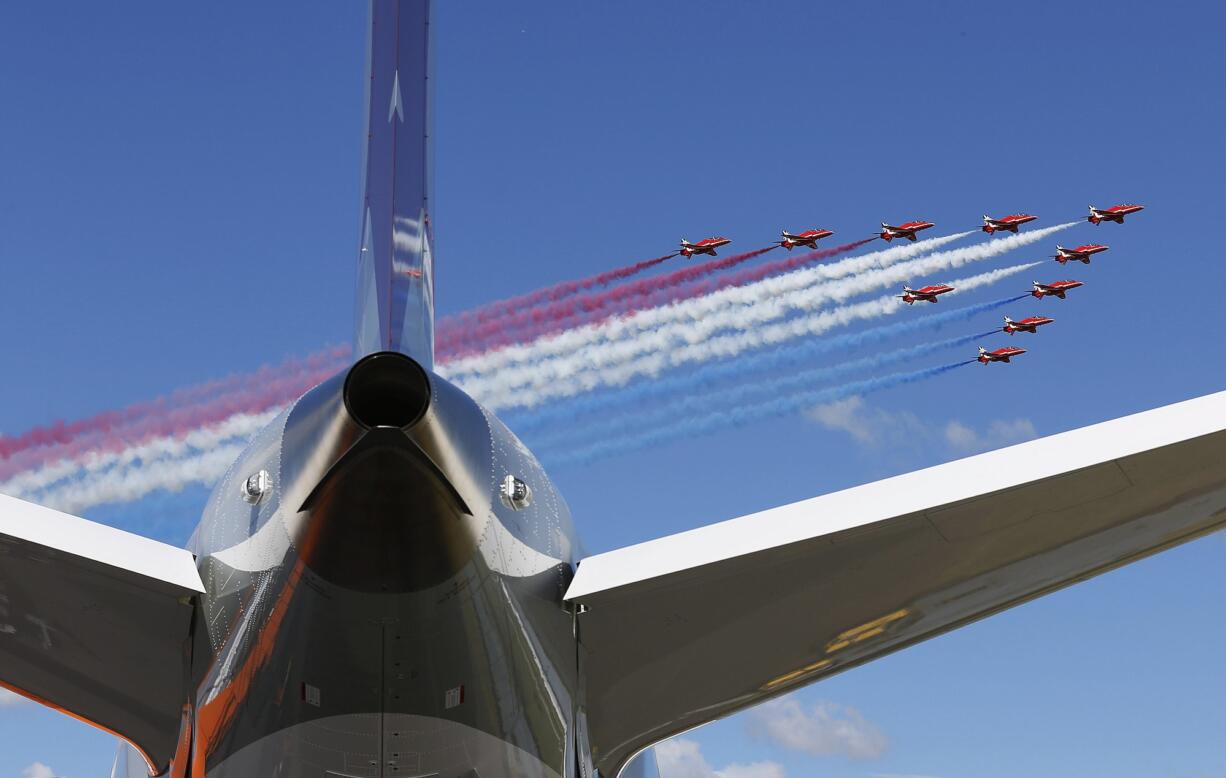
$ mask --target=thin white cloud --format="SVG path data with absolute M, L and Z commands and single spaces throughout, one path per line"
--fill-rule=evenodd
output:
M 818 702 L 806 709 L 798 700 L 790 698 L 769 702 L 755 709 L 751 715 L 750 726 L 751 733 L 783 748 L 813 756 L 839 755 L 854 759 L 874 759 L 883 755 L 888 747 L 888 739 L 877 727 L 866 720 L 856 709 L 828 702 Z
M 27 699 L 17 694 L 6 689 L 0 688 L 0 708 L 11 707 L 17 706 L 27 702 Z
M 925 774 L 897 773 L 871 773 L 869 778 L 936 778 L 938 777 Z
M 26 767 L 22 772 L 23 778 L 56 778 L 57 774 L 52 768 L 47 765 L 40 762 L 36 762 Z
M 907 411 L 893 412 L 870 406 L 859 395 L 811 408 L 806 414 L 809 419 L 828 429 L 847 433 L 860 445 L 867 448 L 874 448 L 885 445 L 893 445 L 928 433 L 927 428 L 918 416 Z
M 1037 432 L 1033 423 L 1025 418 L 991 420 L 980 429 L 956 419 L 945 422 L 926 421 L 910 411 L 893 411 L 869 405 L 861 396 L 853 397 L 811 408 L 804 415 L 826 429 L 847 433 L 862 448 L 926 446 L 934 442 L 944 443 L 953 453 L 971 454 L 1007 446 L 1037 437 Z
M 1010 420 L 1000 419 L 990 421 L 985 429 L 981 432 L 956 420 L 950 421 L 945 427 L 944 436 L 950 447 L 965 453 L 972 453 L 995 449 L 1036 438 L 1038 433 L 1030 419 L 1018 418 Z
M 781 765 L 769 761 L 746 764 L 732 764 L 720 770 L 713 769 L 702 753 L 698 742 L 682 738 L 676 738 L 656 745 L 655 750 L 660 769 L 661 775 L 670 778 L 785 778 L 786 773 Z

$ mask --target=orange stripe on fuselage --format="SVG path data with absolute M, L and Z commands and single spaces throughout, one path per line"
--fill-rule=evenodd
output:
M 212 756 L 216 744 L 225 733 L 241 704 L 248 698 L 255 676 L 267 663 L 274 653 L 281 626 L 293 596 L 305 570 L 305 564 L 299 557 L 288 576 L 285 584 L 267 620 L 260 630 L 258 638 L 238 671 L 234 673 L 230 681 L 212 700 L 197 710 L 197 725 L 192 772 L 193 778 L 205 778 L 207 759 Z

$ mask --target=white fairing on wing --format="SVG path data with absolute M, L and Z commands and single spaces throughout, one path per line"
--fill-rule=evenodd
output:
M 613 774 L 627 757 L 649 744 L 786 691 L 1223 526 L 1226 509 L 1226 393 L 1219 393 L 785 506 L 584 559 L 566 597 L 585 607 L 578 629 L 584 647 L 592 741 L 603 773 Z
M 189 697 L 185 668 L 195 597 L 204 591 L 190 552 L 0 494 L 0 685 L 71 713 L 135 744 L 154 767 L 163 768 L 173 753 L 179 730 L 183 705 Z

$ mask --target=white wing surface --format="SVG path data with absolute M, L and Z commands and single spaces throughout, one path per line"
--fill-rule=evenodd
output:
M 588 689 L 590 734 L 602 774 L 614 775 L 631 755 L 661 739 L 1211 531 L 1226 524 L 1226 396 L 1223 392 L 823 496 L 584 559 L 566 597 L 582 607 L 577 618 Z
M 123 737 L 139 749 L 154 768 L 163 768 L 174 753 L 184 703 L 188 700 L 192 618 L 196 596 L 204 590 L 190 552 L 0 494 L 0 685 Z

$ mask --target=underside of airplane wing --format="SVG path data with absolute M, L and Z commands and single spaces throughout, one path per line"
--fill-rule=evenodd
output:
M 578 626 L 588 691 L 590 736 L 601 773 L 612 775 L 636 752 L 669 736 L 1222 527 L 1226 520 L 1226 398 L 1223 392 L 823 496 L 584 559 L 566 597 L 579 607 Z
M 0 685 L 126 739 L 141 751 L 152 768 L 162 769 L 174 753 L 184 704 L 188 699 L 192 617 L 197 595 L 204 590 L 190 552 L 0 494 Z

